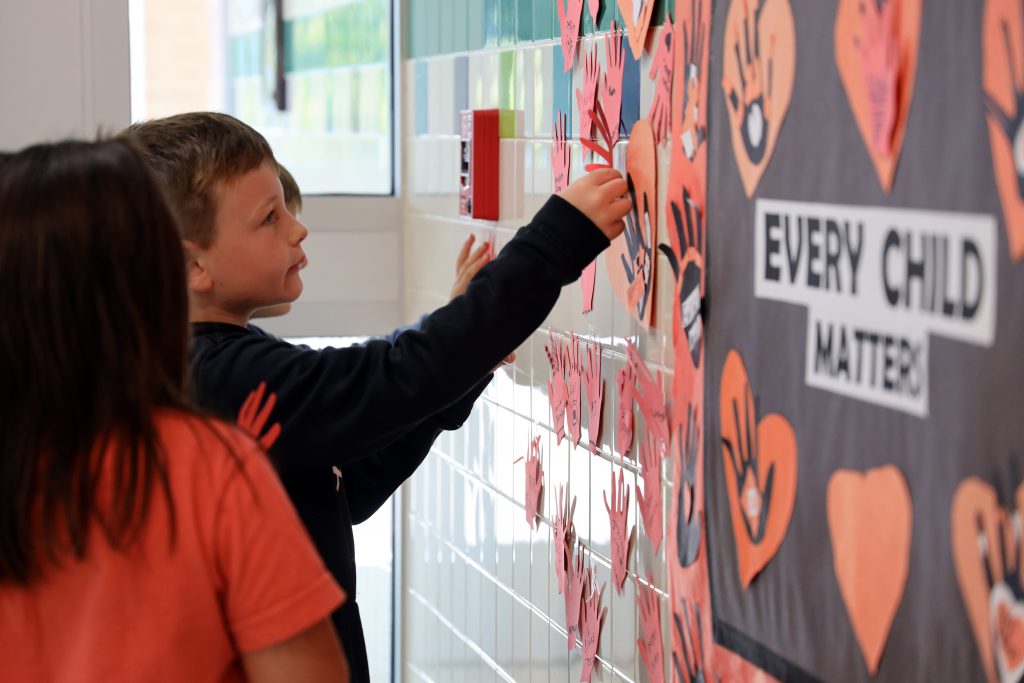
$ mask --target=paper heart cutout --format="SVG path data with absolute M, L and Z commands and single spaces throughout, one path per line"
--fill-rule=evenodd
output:
M 626 28 L 631 51 L 635 59 L 639 60 L 644 49 L 656 0 L 617 0 Z
M 791 425 L 785 417 L 774 413 L 758 418 L 746 368 L 737 350 L 729 350 L 723 369 L 720 388 L 720 422 L 723 456 L 734 537 L 736 542 L 738 571 L 744 590 L 777 552 L 788 529 L 795 501 L 797 481 L 797 442 Z
M 1024 13 L 1020 4 L 1014 0 L 988 0 L 984 8 L 982 49 L 983 67 L 983 86 L 994 175 L 1003 211 L 1011 258 L 1018 263 L 1024 259 L 1024 151 L 1019 148 L 1024 121 L 1024 60 L 1021 56 L 1024 49 Z
M 851 0 L 840 0 L 836 14 L 834 35 L 836 64 L 859 131 L 864 141 L 882 187 L 887 192 L 891 190 L 905 134 L 913 94 L 919 46 L 923 0 Z
M 1024 590 L 1020 579 L 1022 560 L 1014 520 L 1024 508 L 1024 484 L 1018 484 L 1014 496 L 1015 511 L 1011 514 L 1001 503 L 994 487 L 978 478 L 970 477 L 961 482 L 954 496 L 951 512 L 951 529 L 954 563 L 963 601 L 987 679 L 991 683 L 1006 683 L 1019 680 L 1024 653 L 1018 616 L 1024 613 Z
M 909 571 L 909 556 L 912 527 L 912 509 L 910 493 L 902 472 L 894 466 L 888 465 L 862 473 L 848 470 L 837 470 L 830 478 L 827 489 L 827 513 L 835 573 L 843 599 L 869 673 L 875 676 L 895 616 L 903 595 Z
M 796 47 L 793 14 L 788 0 L 733 0 L 728 11 L 721 59 L 723 74 L 722 86 L 730 127 L 734 154 L 746 195 L 751 197 L 772 156 L 792 95 L 795 72 Z

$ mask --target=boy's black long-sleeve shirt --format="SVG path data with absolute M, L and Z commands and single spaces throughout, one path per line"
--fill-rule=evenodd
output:
M 191 355 L 192 372 L 199 404 L 233 420 L 251 390 L 264 381 L 278 399 L 268 424 L 280 423 L 281 434 L 270 450 L 284 485 L 330 571 L 349 595 L 349 600 L 333 617 L 350 661 L 353 681 L 368 680 L 365 649 L 356 601 L 356 582 L 352 524 L 366 519 L 416 470 L 441 430 L 459 428 L 488 381 L 491 371 L 541 324 L 557 300 L 562 287 L 576 280 L 583 269 L 610 243 L 591 221 L 573 206 L 556 195 L 538 213 L 471 282 L 466 293 L 422 319 L 418 328 L 407 329 L 391 340 L 377 339 L 358 346 L 317 351 L 286 343 L 255 328 L 219 323 L 195 323 Z M 342 470 L 340 480 L 333 474 L 333 466 Z

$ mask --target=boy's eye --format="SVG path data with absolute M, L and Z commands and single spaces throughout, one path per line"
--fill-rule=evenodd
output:
M 264 219 L 263 224 L 270 224 L 276 222 L 277 218 L 277 210 L 271 210 Z

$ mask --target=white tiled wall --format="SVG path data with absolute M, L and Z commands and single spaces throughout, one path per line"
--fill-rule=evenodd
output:
M 664 642 L 669 643 L 665 545 L 655 557 L 644 532 L 634 491 L 640 468 L 636 458 L 624 460 L 613 452 L 614 416 L 618 400 L 614 374 L 625 365 L 625 338 L 637 341 L 650 369 L 666 371 L 666 387 L 671 385 L 670 307 L 672 287 L 668 264 L 659 257 L 655 305 L 656 325 L 652 333 L 644 332 L 612 294 L 601 256 L 593 312 L 582 315 L 580 284 L 568 286 L 542 327 L 520 347 L 516 363 L 499 371 L 462 430 L 441 436 L 426 463 L 405 487 L 403 681 L 559 681 L 580 679 L 581 649 L 567 651 L 563 597 L 558 594 L 552 558 L 552 523 L 560 483 L 578 498 L 574 525 L 600 583 L 607 583 L 602 604 L 607 607 L 594 681 L 647 681 L 637 653 L 636 583 L 651 574 L 662 598 Z M 407 102 L 407 122 L 419 106 L 428 106 L 429 133 L 420 136 L 408 125 L 406 172 L 407 201 L 403 242 L 406 318 L 410 320 L 446 302 L 459 245 L 471 231 L 481 237 L 494 228 L 500 248 L 535 212 L 551 193 L 551 69 L 554 41 L 517 47 L 515 101 L 521 112 L 515 138 L 501 140 L 501 220 L 492 224 L 458 217 L 457 178 L 458 139 L 446 122 L 452 121 L 452 57 L 429 58 L 429 102 Z M 547 395 L 549 369 L 544 352 L 549 330 L 564 338 L 573 330 L 586 342 L 600 341 L 604 349 L 605 409 L 600 454 L 555 441 Z M 602 494 L 621 467 L 631 492 L 628 524 L 638 527 L 628 566 L 630 574 L 621 595 L 611 586 L 609 521 Z M 497 50 L 469 54 L 468 100 L 474 108 L 497 107 L 500 61 Z M 525 455 L 530 437 L 541 434 L 544 488 L 539 529 L 529 529 L 524 510 L 524 464 L 512 462 Z M 668 459 L 662 477 L 665 512 L 672 497 Z M 583 173 L 582 146 L 575 141 L 572 177 Z M 668 154 L 659 157 L 659 173 L 667 177 Z M 665 240 L 664 217 L 659 218 L 660 237 Z M 617 157 L 624 160 L 625 141 L 617 149 Z M 406 72 L 411 78 L 416 66 L 409 61 Z

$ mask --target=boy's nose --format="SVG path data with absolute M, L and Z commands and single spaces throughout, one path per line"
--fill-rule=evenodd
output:
M 294 222 L 293 231 L 293 235 L 294 243 L 297 244 L 305 240 L 309 233 L 309 231 L 303 223 L 296 219 Z

